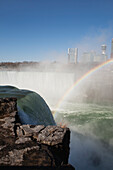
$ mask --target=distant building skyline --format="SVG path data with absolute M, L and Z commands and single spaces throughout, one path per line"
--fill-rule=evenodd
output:
M 0 61 L 2 62 L 13 61 L 11 62 L 26 61 L 62 61 L 66 60 L 67 56 L 67 49 L 77 47 L 79 50 L 79 57 L 85 51 L 91 51 L 91 49 L 99 53 L 98 47 L 102 44 L 106 44 L 108 52 L 110 51 L 111 45 L 111 38 L 113 34 L 113 0 L 85 0 L 87 1 L 81 0 L 32 0 L 1 0 L 0 3 Z M 111 52 L 108 55 L 110 59 Z
M 79 63 L 86 63 L 99 62 L 103 62 L 107 61 L 108 57 L 106 53 L 107 46 L 105 45 L 107 44 L 102 44 L 101 47 L 101 53 L 99 54 L 96 53 L 96 51 L 84 52 L 83 53 L 81 56 L 80 61 L 79 59 Z M 73 49 L 69 48 L 68 51 L 68 63 L 77 63 L 76 58 L 74 61 L 74 49 L 73 51 L 74 47 Z M 111 51 L 113 55 L 113 40 L 112 42 L 112 46 Z M 77 54 L 78 54 L 78 48 L 74 48 L 77 49 Z M 78 59 L 78 55 L 77 55 L 77 59 Z

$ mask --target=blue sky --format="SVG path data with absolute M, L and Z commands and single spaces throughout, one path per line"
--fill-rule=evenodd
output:
M 0 0 L 0 60 L 3 61 L 49 61 L 57 61 L 62 60 L 67 58 L 67 49 L 70 48 L 78 47 L 79 57 L 83 51 L 87 51 L 94 50 L 98 53 L 100 52 L 100 45 L 105 43 L 107 46 L 107 52 L 110 56 L 111 41 L 113 37 L 113 0 Z

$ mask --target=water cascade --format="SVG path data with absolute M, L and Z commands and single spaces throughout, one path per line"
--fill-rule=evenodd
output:
M 11 85 L 15 86 L 19 88 L 25 89 L 32 90 L 36 92 L 42 96 L 46 101 L 46 102 L 50 103 L 47 101 L 51 100 L 51 103 L 54 99 L 54 102 L 58 100 L 71 85 L 74 81 L 74 73 L 64 73 L 56 72 L 58 73 L 48 72 L 41 72 L 19 71 L 0 71 L 0 84 L 3 85 Z
M 113 93 L 112 95 L 113 87 L 113 80 L 112 76 L 113 70 L 112 64 L 111 67 L 107 67 L 100 70 L 83 81 L 74 89 L 71 92 L 66 100 L 62 101 L 62 106 L 58 107 L 55 116 L 55 120 L 57 123 L 62 122 L 68 126 L 71 130 L 70 158 L 69 159 L 70 163 L 78 170 L 82 170 L 86 169 L 91 170 L 112 170 L 113 164 L 113 135 L 112 131 L 113 127 Z M 36 92 L 42 96 L 54 111 L 54 106 L 62 97 L 73 84 L 75 85 L 75 77 L 79 77 L 79 75 L 76 75 L 76 72 L 49 72 L 27 71 L 0 71 L 0 85 L 12 85 L 22 89 L 32 90 Z M 32 94 L 29 94 L 28 99 L 30 95 Z

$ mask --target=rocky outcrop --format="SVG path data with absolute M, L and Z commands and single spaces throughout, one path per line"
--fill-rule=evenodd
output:
M 63 128 L 59 126 L 54 126 L 32 125 L 22 125 L 20 122 L 18 115 L 16 104 L 16 98 L 6 98 L 4 99 L 0 99 L 0 166 L 34 166 L 39 169 L 66 169 L 73 170 L 74 168 L 70 165 L 68 164 L 69 150 L 70 136 L 70 132 L 69 128 Z

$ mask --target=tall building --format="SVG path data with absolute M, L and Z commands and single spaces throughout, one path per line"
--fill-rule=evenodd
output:
M 113 39 L 112 37 L 111 49 L 111 57 L 113 60 Z
M 101 46 L 101 61 L 103 62 L 107 61 L 106 48 L 108 47 L 104 44 L 102 45 Z
M 106 55 L 106 49 L 107 47 L 104 43 L 102 46 L 101 44 L 102 55 Z
M 68 63 L 75 63 L 76 65 L 78 58 L 78 48 L 68 48 Z

